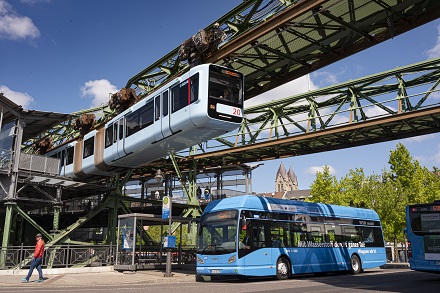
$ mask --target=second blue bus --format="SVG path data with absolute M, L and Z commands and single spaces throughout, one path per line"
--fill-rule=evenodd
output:
M 432 203 L 411 205 L 406 207 L 406 221 L 407 225 L 405 231 L 408 241 L 408 254 L 410 267 L 412 270 L 436 273 L 440 273 L 440 202 L 438 200 Z
M 281 280 L 289 278 L 294 274 L 316 273 L 340 271 L 351 271 L 354 275 L 359 273 L 364 269 L 373 268 L 386 264 L 386 255 L 381 223 L 376 212 L 368 209 L 322 204 L 246 195 L 211 202 L 205 209 L 200 221 L 198 236 L 197 265 L 197 280 L 201 281 L 204 276 L 224 275 L 245 278 L 252 276 L 273 276 Z

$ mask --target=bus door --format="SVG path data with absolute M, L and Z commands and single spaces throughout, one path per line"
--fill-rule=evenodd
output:
M 124 124 L 125 118 L 120 118 L 118 122 L 114 124 L 117 125 L 117 131 L 118 135 L 116 145 L 117 150 L 118 158 L 120 158 L 126 155 L 124 148 L 125 134 L 125 122 Z
M 162 101 L 161 105 L 162 113 L 161 126 L 161 130 L 163 137 L 167 137 L 173 134 L 172 133 L 170 126 L 170 119 L 171 115 L 169 115 L 169 107 L 170 103 L 169 98 L 169 91 L 167 90 L 161 94 Z
M 271 250 L 270 246 L 268 242 L 269 234 L 269 226 L 265 223 L 261 221 L 255 220 L 251 220 L 250 225 L 251 232 L 250 247 L 250 251 L 245 258 L 245 265 L 247 269 L 251 272 L 258 273 L 258 270 L 261 270 L 261 274 L 265 274 L 269 273 L 263 268 L 269 269 L 270 266 L 275 266 L 275 264 L 272 264 Z

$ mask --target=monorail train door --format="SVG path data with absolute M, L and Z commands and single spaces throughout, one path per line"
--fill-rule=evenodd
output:
M 170 105 L 169 100 L 169 91 L 167 90 L 161 94 L 162 100 L 161 107 L 162 111 L 161 128 L 162 133 L 163 137 L 166 137 L 172 135 L 172 132 L 170 128 L 170 124 L 169 105 Z
M 159 141 L 167 137 L 173 135 L 170 128 L 170 124 L 169 105 L 169 95 L 167 90 L 154 98 L 154 115 L 155 119 L 154 124 L 154 136 L 156 141 Z
M 118 156 L 118 158 L 124 157 L 126 154 L 125 150 L 124 150 L 125 130 L 125 122 L 124 124 L 125 118 L 121 118 L 116 124 L 115 122 L 115 128 L 117 124 L 118 133 L 118 137 L 116 144 Z

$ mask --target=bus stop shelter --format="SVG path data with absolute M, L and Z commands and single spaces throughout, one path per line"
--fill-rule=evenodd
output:
M 162 219 L 162 215 L 135 213 L 118 215 L 117 251 L 114 269 L 122 271 L 133 271 L 143 269 L 147 269 L 162 268 L 166 262 L 166 257 L 163 245 L 163 236 L 168 233 L 164 229 L 164 225 L 168 225 L 170 219 Z M 180 225 L 175 232 L 180 233 L 180 240 L 173 252 L 173 264 L 180 266 L 188 264 L 195 264 L 195 245 L 186 247 L 182 247 L 182 225 L 188 225 L 188 230 L 196 235 L 198 219 L 194 218 L 172 216 L 172 223 L 179 223 Z M 160 243 L 154 242 L 145 230 L 144 226 L 160 226 Z

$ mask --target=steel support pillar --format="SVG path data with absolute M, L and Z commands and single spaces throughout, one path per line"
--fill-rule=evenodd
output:
M 5 203 L 6 209 L 5 221 L 4 226 L 3 233 L 2 246 L 0 258 L 0 267 L 4 267 L 5 265 L 6 260 L 7 246 L 9 246 L 9 242 L 11 226 L 12 222 L 13 208 L 16 203 L 14 202 L 7 202 Z

